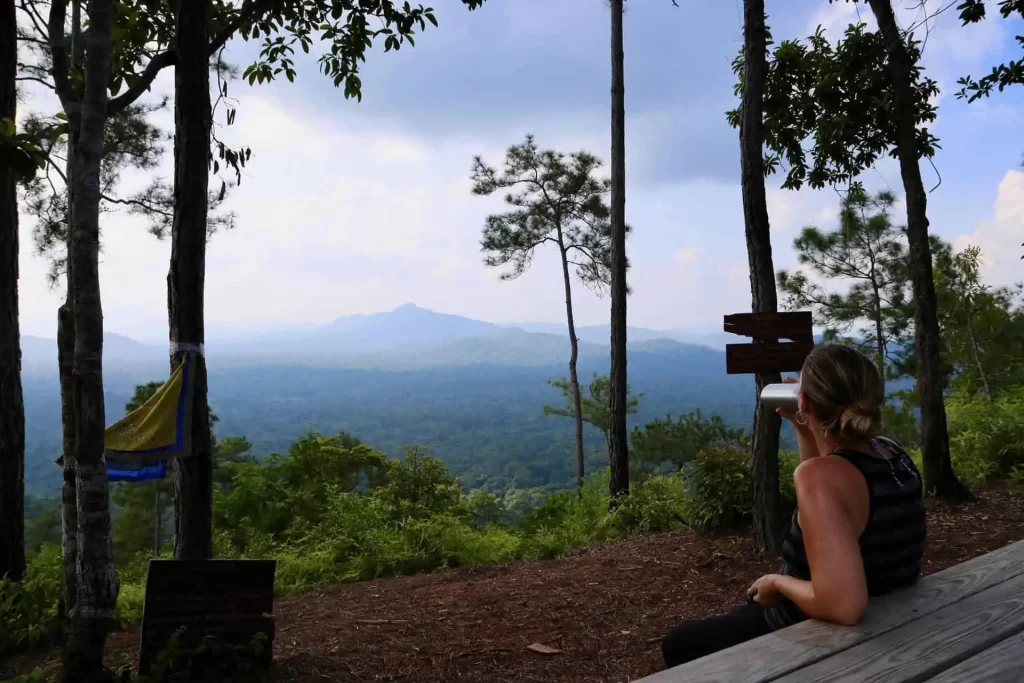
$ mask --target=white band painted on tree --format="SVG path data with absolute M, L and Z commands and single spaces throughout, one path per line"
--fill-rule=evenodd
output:
M 199 344 L 187 342 L 177 342 L 171 341 L 169 347 L 169 352 L 172 356 L 178 353 L 198 353 L 201 357 L 205 355 L 203 344 Z

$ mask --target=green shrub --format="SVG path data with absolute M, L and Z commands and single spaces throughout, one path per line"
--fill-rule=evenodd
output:
M 52 675 L 42 668 L 37 666 L 28 672 L 9 679 L 3 679 L 0 683 L 44 683 L 55 679 Z
M 629 497 L 613 512 L 612 525 L 623 535 L 656 532 L 672 530 L 686 523 L 687 480 L 681 473 L 649 478 L 632 486 Z
M 951 457 L 954 469 L 962 481 L 969 486 L 977 485 L 996 478 L 1000 479 L 1010 477 L 1014 467 L 1024 464 L 1024 387 L 1018 387 L 1001 394 L 991 401 L 956 391 L 946 401 L 949 428 Z
M 1016 493 L 1024 493 L 1024 466 L 1020 465 L 1015 465 L 1011 470 L 1007 482 L 1007 486 L 1010 491 Z
M 686 518 L 691 527 L 703 533 L 719 529 L 732 528 L 750 516 L 752 509 L 751 482 L 747 451 L 736 448 L 725 447 L 699 453 L 694 467 L 689 475 L 690 491 L 686 499 Z
M 478 529 L 497 524 L 504 517 L 504 511 L 501 501 L 492 493 L 483 489 L 475 489 L 463 497 L 461 504 L 463 510 L 462 514 Z
M 256 668 L 270 664 L 270 644 L 265 634 L 255 634 L 245 646 L 226 643 L 213 636 L 192 637 L 185 628 L 179 628 L 157 656 L 148 675 L 138 677 L 135 683 L 186 683 L 238 681 L 252 682 Z
M 129 583 L 121 582 L 119 589 L 115 616 L 123 628 L 141 622 L 143 615 L 145 592 L 145 583 Z
M 795 469 L 800 464 L 799 455 L 796 451 L 779 451 L 779 482 L 781 501 L 785 512 L 789 514 L 796 509 L 796 496 L 794 478 Z
M 61 547 L 47 544 L 30 558 L 22 582 L 15 582 L 0 578 L 0 655 L 23 650 L 52 642 L 59 632 L 58 605 L 61 596 L 62 576 Z

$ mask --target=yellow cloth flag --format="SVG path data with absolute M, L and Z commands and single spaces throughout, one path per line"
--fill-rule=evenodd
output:
M 168 459 L 191 456 L 191 427 L 194 384 L 194 356 L 189 352 L 167 381 L 141 406 L 105 430 L 105 458 L 110 481 L 140 481 L 164 477 Z M 64 454 L 54 460 L 58 466 L 64 466 Z
M 172 457 L 188 456 L 190 449 L 190 442 L 192 366 L 190 355 L 186 355 L 184 360 L 161 387 L 141 406 L 105 430 L 105 448 L 108 461 L 117 461 L 118 465 L 145 465 Z

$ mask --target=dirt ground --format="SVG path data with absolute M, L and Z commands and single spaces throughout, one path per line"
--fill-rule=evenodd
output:
M 742 603 L 745 590 L 754 579 L 777 568 L 777 562 L 756 556 L 747 530 L 705 538 L 686 531 L 646 536 L 588 549 L 559 560 L 477 568 L 343 585 L 277 600 L 275 662 L 267 680 L 314 682 L 398 681 L 420 683 L 447 681 L 588 682 L 623 682 L 652 673 L 660 668 L 660 637 L 677 622 L 725 611 Z M 970 504 L 955 507 L 931 503 L 925 573 L 931 573 L 1024 538 L 1024 496 L 989 491 Z M 113 634 L 108 646 L 134 661 L 138 632 Z M 541 653 L 529 648 L 535 643 L 550 648 Z

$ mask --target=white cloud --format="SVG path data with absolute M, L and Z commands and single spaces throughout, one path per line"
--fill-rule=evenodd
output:
M 983 261 L 982 272 L 985 281 L 995 285 L 1009 285 L 1024 280 L 1024 264 L 1021 260 L 1024 248 L 1021 244 L 1024 240 L 1024 173 L 1013 170 L 1007 172 L 999 185 L 998 192 L 991 217 L 977 224 L 971 233 L 957 237 L 952 241 L 957 250 L 976 245 L 981 248 Z
M 674 257 L 679 264 L 685 266 L 692 265 L 698 261 L 702 254 L 702 250 L 697 248 L 684 248 L 675 252 Z
M 426 307 L 496 321 L 561 321 L 565 315 L 558 258 L 550 251 L 539 252 L 529 272 L 514 282 L 500 282 L 497 271 L 484 267 L 478 238 L 486 214 L 502 210 L 501 197 L 473 197 L 468 174 L 475 153 L 500 166 L 506 147 L 535 131 L 539 145 L 569 152 L 584 148 L 606 158 L 609 147 L 605 84 L 596 105 L 552 99 L 530 120 L 474 127 L 473 137 L 451 124 L 445 134 L 414 135 L 412 122 L 429 111 L 414 101 L 385 116 L 370 116 L 362 109 L 338 106 L 322 93 L 280 86 L 232 89 L 240 101 L 237 125 L 217 131 L 231 146 L 248 145 L 254 151 L 241 185 L 227 202 L 238 215 L 237 230 L 216 235 L 208 248 L 206 310 L 209 327 L 253 327 L 310 321 L 323 322 L 340 315 L 385 310 L 410 301 Z M 749 309 L 750 299 L 738 172 L 722 181 L 673 182 L 664 157 L 701 158 L 702 153 L 737 159 L 735 142 L 702 150 L 697 142 L 678 143 L 679 130 L 690 126 L 698 109 L 727 109 L 720 100 L 699 98 L 684 106 L 667 95 L 661 107 L 628 107 L 627 219 L 634 228 L 630 241 L 630 324 L 663 327 L 719 323 L 723 314 Z M 101 281 L 106 329 L 152 339 L 166 338 L 166 278 L 169 246 L 148 236 L 141 221 L 123 212 L 104 215 Z M 833 228 L 838 198 L 832 190 L 795 192 L 768 189 L 775 268 L 793 267 L 792 238 L 805 224 Z M 1021 173 L 1010 173 L 1004 181 L 995 211 L 974 230 L 994 272 L 1019 278 Z M 46 264 L 31 253 L 31 221 L 22 221 L 21 307 L 24 332 L 52 336 L 62 293 L 45 287 Z M 838 2 L 822 8 L 810 25 L 827 24 L 833 41 L 857 13 L 852 3 Z M 581 323 L 606 322 L 609 303 L 576 285 L 574 299 Z M 930 44 L 927 59 L 943 60 L 945 72 L 959 75 L 972 52 Z M 563 30 L 566 24 L 503 8 L 529 34 Z M 864 180 L 884 188 L 886 179 L 899 191 L 899 172 L 888 158 Z M 947 223 L 970 226 L 989 209 L 971 204 Z M 727 68 L 734 46 L 723 48 L 721 98 L 730 99 L 732 77 Z M 978 35 L 949 21 L 950 40 L 975 40 Z M 169 93 L 174 82 L 169 72 L 159 78 L 155 93 Z M 26 110 L 55 110 L 35 94 Z M 659 175 L 658 183 L 637 182 L 646 166 Z M 969 168 L 991 168 L 991 161 L 972 154 Z M 962 192 L 954 179 L 941 192 Z M 942 154 L 960 164 L 951 144 Z M 579 13 L 566 2 L 564 21 Z M 158 174 L 170 177 L 170 155 Z M 133 185 L 146 179 L 138 174 L 125 177 Z M 464 36 L 441 32 L 445 43 Z M 945 23 L 930 40 L 944 39 Z M 983 115 L 988 102 L 970 109 Z M 1008 109 L 1003 126 L 1016 121 Z M 486 97 L 470 89 L 465 98 Z

